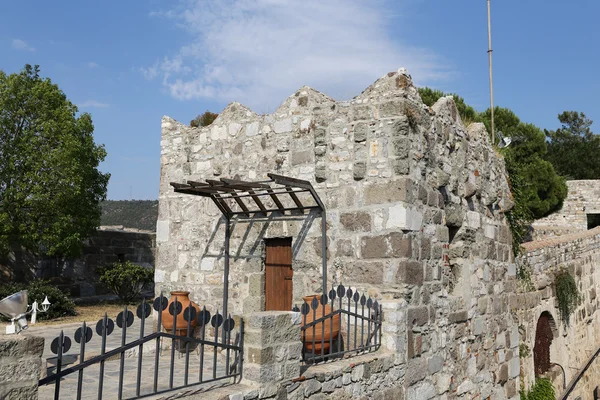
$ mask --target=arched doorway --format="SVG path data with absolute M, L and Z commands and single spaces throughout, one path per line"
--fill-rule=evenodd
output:
M 534 349 L 533 350 L 535 375 L 541 375 L 547 372 L 550 368 L 550 346 L 554 336 L 552 328 L 556 326 L 553 317 L 549 312 L 545 311 L 540 316 L 537 323 Z

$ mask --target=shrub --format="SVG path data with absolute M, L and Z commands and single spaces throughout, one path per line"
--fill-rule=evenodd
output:
M 40 307 L 46 295 L 51 305 L 47 312 L 37 314 L 38 320 L 48 320 L 68 316 L 73 316 L 77 314 L 75 310 L 75 305 L 68 297 L 68 296 L 55 286 L 44 280 L 35 280 L 27 284 L 11 283 L 0 286 L 0 299 L 22 290 L 28 290 L 28 301 L 30 305 L 37 300 Z
M 568 324 L 569 317 L 581 302 L 581 297 L 574 278 L 568 271 L 564 270 L 555 277 L 555 284 L 556 294 L 561 315 L 561 317 L 566 324 Z
M 202 114 L 197 116 L 195 119 L 191 120 L 190 125 L 192 127 L 203 127 L 211 125 L 218 116 L 218 114 L 210 112 L 211 111 L 206 111 L 206 112 Z
M 150 268 L 144 267 L 128 261 L 123 263 L 119 262 L 107 266 L 101 269 L 100 274 L 100 281 L 112 292 L 125 302 L 131 302 L 139 297 L 144 286 L 153 282 L 154 274 L 154 270 Z
M 549 379 L 545 378 L 536 379 L 536 381 L 529 391 L 520 391 L 520 400 L 553 400 L 556 398 L 554 389 Z

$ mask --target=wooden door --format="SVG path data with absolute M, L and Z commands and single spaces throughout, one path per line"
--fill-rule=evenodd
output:
M 266 310 L 290 311 L 292 308 L 292 279 L 293 275 L 292 262 L 292 238 L 265 239 L 266 248 L 265 275 Z

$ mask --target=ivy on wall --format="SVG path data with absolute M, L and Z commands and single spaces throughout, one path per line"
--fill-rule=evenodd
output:
M 535 384 L 527 391 L 522 390 L 520 393 L 520 400 L 555 400 L 555 392 L 552 384 L 549 379 L 545 378 L 536 379 Z
M 569 317 L 581 302 L 581 296 L 578 289 L 577 284 L 573 276 L 566 270 L 563 270 L 556 275 L 554 283 L 555 284 L 556 296 L 558 301 L 559 309 L 563 322 L 568 325 Z

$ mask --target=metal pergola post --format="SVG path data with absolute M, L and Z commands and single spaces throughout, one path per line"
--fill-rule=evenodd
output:
M 323 295 L 327 297 L 327 238 L 326 233 L 327 229 L 326 216 L 326 211 L 323 209 L 321 212 L 321 231 L 322 239 L 321 237 L 322 260 L 322 279 Z
M 224 250 L 224 279 L 223 302 L 223 317 L 225 321 L 228 317 L 228 282 L 229 278 L 230 256 L 230 246 L 231 228 L 230 219 L 226 217 L 225 249 Z

